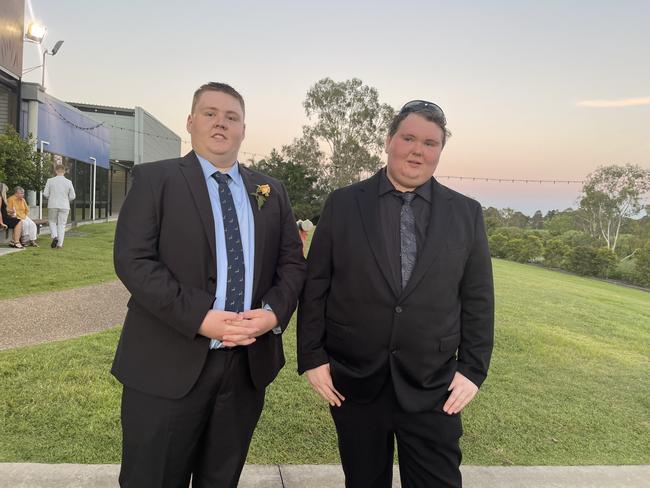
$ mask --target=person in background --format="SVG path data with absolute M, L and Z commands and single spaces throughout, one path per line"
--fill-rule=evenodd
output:
M 76 198 L 75 191 L 72 182 L 64 176 L 65 168 L 62 164 L 57 164 L 55 168 L 56 176 L 48 179 L 42 194 L 48 199 L 48 220 L 52 239 L 51 248 L 62 248 L 64 242 L 65 228 L 70 208 L 70 202 Z
M 36 224 L 29 216 L 29 207 L 24 197 L 25 191 L 22 187 L 16 186 L 14 190 L 14 195 L 8 198 L 7 202 L 8 212 L 14 217 L 19 218 L 22 222 L 22 227 L 21 238 L 26 244 L 34 247 L 38 247 L 37 240 L 38 229 Z
M 20 238 L 23 224 L 21 220 L 9 214 L 7 203 L 7 194 L 8 188 L 5 183 L 0 183 L 0 228 L 5 229 L 13 229 L 13 237 L 10 241 L 10 247 L 17 248 L 24 248 L 20 242 Z
M 312 222 L 308 220 L 298 220 L 297 225 L 299 233 L 303 246 L 303 253 L 305 253 L 305 248 L 309 232 L 313 230 L 314 226 Z

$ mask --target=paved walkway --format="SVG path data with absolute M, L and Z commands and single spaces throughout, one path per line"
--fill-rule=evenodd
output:
M 65 339 L 97 332 L 122 324 L 126 313 L 126 304 L 130 294 L 118 280 L 112 282 L 61 291 L 40 293 L 12 299 L 0 300 L 0 331 L 0 350 Z M 12 317 L 23 317 L 19 320 L 13 320 Z
M 650 466 L 526 467 L 500 467 L 462 466 L 464 488 L 648 488 L 650 484 Z M 0 464 L 0 488 L 116 488 L 119 469 L 118 465 L 26 464 L 6 464 Z M 246 465 L 238 488 L 341 488 L 345 485 L 341 468 L 337 465 Z M 398 471 L 395 467 L 393 487 L 401 487 Z

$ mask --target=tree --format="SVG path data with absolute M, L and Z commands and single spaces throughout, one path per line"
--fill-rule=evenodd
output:
M 553 235 L 560 235 L 568 231 L 572 230 L 576 230 L 575 219 L 573 210 L 567 210 L 562 212 L 556 212 L 551 219 L 546 222 L 544 227 Z
M 613 165 L 600 167 L 596 171 L 589 175 L 583 187 L 580 203 L 581 215 L 591 232 L 604 240 L 608 248 L 615 251 L 622 223 L 625 219 L 638 214 L 644 207 L 645 198 L 650 190 L 650 171 L 635 165 L 628 164 L 624 166 Z
M 488 238 L 488 242 L 491 256 L 498 258 L 506 258 L 506 253 L 508 242 L 508 237 L 501 233 L 497 233 L 492 235 Z
M 286 158 L 274 149 L 270 157 L 257 162 L 253 167 L 258 170 L 281 181 L 287 190 L 296 218 L 301 219 L 313 219 L 319 212 L 322 202 L 323 193 L 318 191 L 317 185 L 318 179 L 316 168 L 308 164 Z
M 323 78 L 309 89 L 303 104 L 307 115 L 313 125 L 303 127 L 303 140 L 313 140 L 308 146 L 319 147 L 322 142 L 329 150 L 328 156 L 325 160 L 323 177 L 330 189 L 348 185 L 377 170 L 381 165 L 380 155 L 383 147 L 389 124 L 395 113 L 391 106 L 379 103 L 377 89 L 362 84 L 361 80 L 355 78 L 341 82 L 336 82 L 329 78 Z
M 544 218 L 542 212 L 538 209 L 534 214 L 530 221 L 530 225 L 532 229 L 543 229 L 544 227 Z
M 33 141 L 31 137 L 23 140 L 11 125 L 7 125 L 5 132 L 0 135 L 0 181 L 5 182 L 11 190 L 16 186 L 21 186 L 28 190 L 40 190 L 43 186 L 48 172 L 45 170 L 51 167 L 46 164 L 41 164 L 40 157 L 35 151 Z

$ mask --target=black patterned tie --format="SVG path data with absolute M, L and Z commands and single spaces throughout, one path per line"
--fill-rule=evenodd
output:
M 402 289 L 406 288 L 406 286 L 413 270 L 417 257 L 416 229 L 415 228 L 415 217 L 411 203 L 416 195 L 411 192 L 398 193 L 403 202 L 402 204 L 400 218 L 400 236 L 401 246 L 400 250 L 401 262 L 401 267 Z
M 223 174 L 219 172 L 215 172 L 212 176 L 218 183 L 226 245 L 228 265 L 225 310 L 227 311 L 240 312 L 244 311 L 245 270 L 243 250 L 239 225 L 232 194 L 229 188 L 228 183 L 231 178 L 228 174 Z

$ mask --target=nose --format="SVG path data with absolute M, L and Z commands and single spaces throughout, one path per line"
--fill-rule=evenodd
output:
M 225 122 L 225 117 L 221 115 L 217 115 L 219 116 L 215 116 L 214 123 L 214 127 L 216 128 L 220 128 L 224 130 L 227 128 Z

